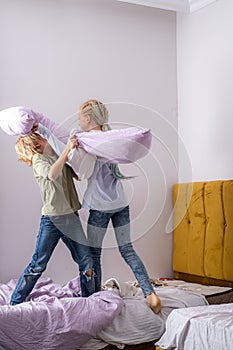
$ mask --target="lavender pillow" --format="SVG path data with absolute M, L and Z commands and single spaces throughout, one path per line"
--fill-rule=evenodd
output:
M 80 146 L 86 151 L 90 154 L 97 156 L 104 161 L 110 161 L 111 163 L 126 164 L 134 162 L 143 157 L 147 154 L 151 146 L 152 138 L 152 134 L 150 129 L 146 129 L 137 127 L 127 127 L 129 128 L 111 130 L 104 132 L 100 131 L 90 132 L 81 132 L 76 134 Z
M 151 146 L 152 136 L 150 129 L 145 129 L 137 127 L 128 127 L 130 128 L 112 130 L 105 132 L 100 131 L 94 132 L 80 132 L 76 134 L 80 145 L 86 152 L 97 156 L 104 161 L 110 161 L 113 163 L 131 163 L 145 156 L 148 152 Z M 8 135 L 20 135 L 30 133 L 34 123 L 39 123 L 43 125 L 55 135 L 58 139 L 64 143 L 67 142 L 69 135 L 69 131 L 64 129 L 57 123 L 40 113 L 34 111 L 28 107 L 21 106 L 19 107 L 11 107 L 1 111 L 0 114 L 0 126 Z
M 45 126 L 54 133 L 54 135 L 58 137 L 61 141 L 66 143 L 69 136 L 69 132 L 61 128 L 59 124 L 51 120 L 47 117 L 40 113 L 35 111 L 28 107 L 22 106 L 12 107 L 0 111 L 0 126 L 4 132 L 5 132 L 9 135 L 22 135 L 30 133 L 34 123 L 40 123 Z
M 0 125 L 1 127 L 7 134 L 12 135 L 28 134 L 31 130 L 34 122 L 35 122 L 36 118 L 35 119 L 35 114 L 30 108 L 24 107 L 12 107 L 1 111 L 0 114 Z

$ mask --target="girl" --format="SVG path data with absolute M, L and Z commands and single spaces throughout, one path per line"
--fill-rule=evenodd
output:
M 79 266 L 80 276 L 80 280 L 82 296 L 86 297 L 95 292 L 93 264 L 86 238 L 77 212 L 81 208 L 73 180 L 76 175 L 72 169 L 66 164 L 70 150 L 77 146 L 77 142 L 75 138 L 70 138 L 62 154 L 58 157 L 46 140 L 36 133 L 28 135 L 19 137 L 16 143 L 16 151 L 19 156 L 19 160 L 25 162 L 33 168 L 34 175 L 39 185 L 42 194 L 43 204 L 40 228 L 37 238 L 35 250 L 30 263 L 26 268 L 19 279 L 11 298 L 10 304 L 15 305 L 24 301 L 32 290 L 35 284 L 44 271 L 56 246 L 61 238 L 70 251 L 73 259 Z
M 130 216 L 128 202 L 121 181 L 125 177 L 121 174 L 117 165 L 101 161 L 97 157 L 92 175 L 88 178 L 88 185 L 84 196 L 83 207 L 89 209 L 89 216 L 88 220 L 87 233 L 90 244 L 93 261 L 94 265 L 93 268 L 96 274 L 95 280 L 96 286 L 96 291 L 101 291 L 101 258 L 102 244 L 108 225 L 111 219 L 114 230 L 120 254 L 132 270 L 141 287 L 151 309 L 156 313 L 160 312 L 161 308 L 161 303 L 159 297 L 155 294 L 145 267 L 143 263 L 133 248 L 130 237 Z M 104 104 L 96 100 L 89 100 L 82 104 L 79 110 L 79 126 L 83 131 L 92 133 L 96 132 L 109 130 L 108 121 L 108 110 Z

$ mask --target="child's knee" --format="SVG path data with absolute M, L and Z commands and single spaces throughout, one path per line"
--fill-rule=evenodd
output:
M 88 270 L 84 272 L 85 275 L 90 277 L 94 275 L 94 271 L 91 269 Z

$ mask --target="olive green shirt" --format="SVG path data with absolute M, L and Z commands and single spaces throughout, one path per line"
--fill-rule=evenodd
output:
M 61 173 L 55 181 L 50 180 L 48 177 L 49 169 L 55 162 L 59 157 L 55 154 L 51 156 L 44 154 L 37 154 L 33 156 L 33 161 L 32 168 L 33 166 L 34 175 L 39 185 L 41 191 L 43 203 L 42 211 L 42 215 L 54 216 L 61 215 L 66 215 L 79 210 L 81 206 L 78 197 L 77 192 L 73 180 L 75 174 L 71 167 L 65 164 L 63 168 Z

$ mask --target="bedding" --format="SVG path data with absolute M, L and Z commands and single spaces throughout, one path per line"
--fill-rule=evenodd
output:
M 171 307 L 170 311 L 167 307 L 169 298 L 174 302 L 175 298 L 183 301 L 184 305 L 176 304 L 177 308 L 186 308 L 191 306 L 193 301 L 187 299 L 191 294 L 192 298 L 196 294 L 196 298 L 201 297 L 205 304 L 220 303 L 223 301 L 230 303 L 233 295 L 233 291 L 231 287 L 208 286 L 195 283 L 190 283 L 179 280 L 168 280 L 164 279 L 160 280 L 155 280 L 151 279 L 152 285 L 159 286 L 154 288 L 154 289 L 161 299 L 164 307 L 160 315 L 150 314 L 148 318 L 148 308 L 145 302 L 138 304 L 139 312 L 133 303 L 134 309 L 130 314 L 127 309 L 128 307 L 130 311 L 130 305 L 128 305 L 130 298 L 123 295 L 123 299 L 125 303 L 124 307 L 120 314 L 113 321 L 110 327 L 108 327 L 95 338 L 90 340 L 82 349 L 85 350 L 91 349 L 96 350 L 101 347 L 105 350 L 114 350 L 121 349 L 126 344 L 125 350 L 129 349 L 136 350 L 144 349 L 142 350 L 154 350 L 154 344 L 155 340 L 161 336 L 165 330 L 165 325 L 167 317 L 175 308 L 175 304 Z M 131 289 L 126 289 L 120 282 L 121 292 L 127 290 L 129 295 L 133 294 Z M 140 294 L 138 290 L 134 295 L 137 295 L 137 301 Z M 103 347 L 108 343 L 112 344 L 107 347 Z M 121 343 L 125 336 L 125 344 Z M 135 286 L 135 281 L 130 283 Z M 130 334 L 127 340 L 127 332 Z M 128 284 L 131 282 L 124 282 Z M 120 318 L 124 315 L 123 319 Z M 151 339 L 153 341 L 147 341 Z
M 40 278 L 33 290 L 24 303 L 13 306 L 9 305 L 9 301 L 16 284 L 16 280 L 12 280 L 6 284 L 0 284 L 0 346 L 8 350 L 50 350 L 54 349 L 63 350 L 76 350 L 110 324 L 114 318 L 118 315 L 123 307 L 124 302 L 116 293 L 109 291 L 104 291 L 96 293 L 87 298 L 81 298 L 80 291 L 79 278 L 75 278 L 63 286 L 59 285 L 48 278 Z
M 170 280 L 166 281 L 166 286 L 169 287 L 177 288 L 185 291 L 189 291 L 198 294 L 202 295 L 206 297 L 212 296 L 215 295 L 219 295 L 227 293 L 233 290 L 232 289 L 231 287 L 211 286 L 188 282 L 180 280 L 174 279 L 175 280 Z
M 150 342 L 160 338 L 165 330 L 165 323 L 168 316 L 175 308 L 185 308 L 193 306 L 204 305 L 208 304 L 204 296 L 188 291 L 167 287 L 159 287 L 154 289 L 160 298 L 163 306 L 162 311 L 158 314 L 154 314 L 149 308 L 143 295 L 139 296 L 127 296 L 123 297 L 124 305 L 118 316 L 113 320 L 109 326 L 99 332 L 96 337 L 89 340 L 80 350 L 91 350 L 104 349 L 109 344 L 115 345 L 117 349 L 123 349 L 127 345 L 133 345 Z
M 177 349 L 188 350 L 192 349 L 213 350 L 231 350 L 233 343 L 233 304 L 224 304 L 222 305 L 213 305 L 191 308 L 175 310 L 169 315 L 166 324 L 166 331 L 161 338 L 156 344 L 163 349 Z
M 41 113 L 36 112 L 31 109 L 32 108 L 20 106 L 21 107 L 11 107 L 1 111 L 0 114 L 0 126 L 8 135 L 14 135 L 29 134 L 31 131 L 34 123 L 39 123 L 44 126 L 58 138 L 61 142 L 66 143 L 71 132 L 77 136 L 80 147 L 90 154 L 97 156 L 104 161 L 110 161 L 113 163 L 121 163 L 125 164 L 134 162 L 143 157 L 148 153 L 151 145 L 152 135 L 150 130 L 137 127 L 130 127 L 123 129 L 116 129 L 103 132 L 99 131 L 93 132 L 85 132 L 65 129 L 65 122 L 63 127 L 48 118 Z
M 205 297 L 209 304 L 214 304 L 233 303 L 233 290 L 231 287 L 227 287 L 208 285 L 204 285 L 197 283 L 192 283 L 185 281 L 179 280 L 173 279 L 175 280 L 170 280 L 166 281 L 166 285 L 170 287 L 178 288 L 184 290 L 193 292 L 205 296 Z
M 161 337 L 165 329 L 165 322 L 171 311 L 177 308 L 185 308 L 190 306 L 207 305 L 206 299 L 202 296 L 189 291 L 178 290 L 173 287 L 155 288 L 156 292 L 162 300 L 163 306 L 162 313 L 154 314 L 147 305 L 140 287 L 137 293 L 132 295 L 131 290 L 121 286 L 121 298 L 116 292 L 107 290 L 94 294 L 87 298 L 82 298 L 80 292 L 79 278 L 75 278 L 62 287 L 48 278 L 40 278 L 35 287 L 28 297 L 26 302 L 15 306 L 8 305 L 13 290 L 16 284 L 16 280 L 12 280 L 6 284 L 0 284 L 0 344 L 4 349 L 15 350 L 59 349 L 74 350 L 95 350 L 104 348 L 110 344 L 121 350 L 125 345 L 150 344 Z

